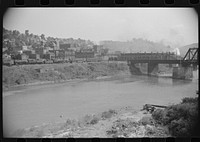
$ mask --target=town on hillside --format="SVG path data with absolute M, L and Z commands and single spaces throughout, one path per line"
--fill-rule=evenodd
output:
M 13 65 L 34 64 L 42 64 L 61 63 L 84 62 L 89 62 L 112 61 L 125 61 L 124 56 L 130 56 L 125 53 L 121 51 L 116 47 L 115 51 L 112 50 L 113 45 L 119 42 L 116 41 L 104 42 L 104 44 L 100 44 L 98 45 L 93 42 L 89 40 L 77 39 L 70 38 L 66 39 L 50 37 L 47 37 L 43 34 L 39 35 L 29 34 L 29 30 L 25 30 L 25 33 L 21 33 L 16 30 L 10 31 L 12 30 L 7 30 L 3 27 L 3 64 L 9 66 Z M 169 48 L 157 44 L 152 42 L 139 39 L 134 39 L 131 45 L 128 41 L 129 46 L 134 46 L 132 53 L 138 53 L 138 49 L 142 50 L 141 46 L 144 48 L 145 52 L 154 51 L 170 51 Z M 161 58 L 158 54 L 155 54 L 155 58 Z M 161 46 L 162 48 L 153 49 L 158 46 Z M 124 43 L 124 48 L 126 48 L 127 43 Z M 170 54 L 176 54 L 173 50 Z M 120 42 L 119 45 L 123 47 Z M 144 54 L 145 57 L 149 55 Z M 147 47 L 149 48 L 147 51 Z M 142 54 L 138 55 L 141 56 Z
M 74 38 L 65 39 L 61 39 L 50 37 L 46 38 L 44 34 L 40 36 L 31 34 L 30 35 L 28 30 L 25 31 L 25 33 L 21 33 L 15 30 L 11 31 L 4 29 L 3 30 L 3 65 L 7 65 L 30 64 L 49 63 L 79 62 L 99 61 L 101 60 L 108 59 L 108 49 L 103 47 L 102 45 L 96 45 L 92 42 L 88 40 L 76 39 L 78 40 L 72 39 Z

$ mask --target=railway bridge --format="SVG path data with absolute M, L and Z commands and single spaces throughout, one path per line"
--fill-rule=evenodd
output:
M 125 60 L 127 61 L 130 68 L 130 70 L 132 73 L 139 74 L 141 73 L 139 68 L 135 66 L 137 65 L 135 64 L 142 63 L 147 63 L 147 74 L 150 75 L 154 72 L 158 71 L 158 64 L 174 64 L 178 66 L 174 67 L 173 68 L 173 78 L 187 79 L 192 78 L 192 74 L 193 68 L 196 68 L 199 62 L 198 61 L 198 48 L 189 48 L 187 52 L 184 57 L 178 56 L 176 54 L 168 52 L 166 53 L 129 53 L 121 54 L 120 60 Z

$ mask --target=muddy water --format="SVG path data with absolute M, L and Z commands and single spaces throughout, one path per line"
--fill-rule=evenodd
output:
M 126 76 L 114 78 L 106 78 L 97 80 L 87 81 L 79 81 L 64 83 L 57 85 L 42 86 L 21 88 L 21 89 L 10 92 L 6 92 L 7 97 L 3 97 L 3 127 L 5 136 L 9 136 L 16 130 L 20 128 L 24 128 L 29 127 L 35 125 L 40 125 L 44 123 L 55 122 L 59 122 L 63 121 L 67 118 L 77 118 L 83 116 L 87 114 L 97 113 L 105 111 L 111 108 L 113 109 L 122 107 L 129 106 L 135 107 L 135 109 L 140 109 L 146 103 L 151 103 L 161 105 L 166 105 L 180 102 L 183 97 L 196 97 L 197 84 L 196 73 L 194 73 L 195 78 L 191 81 L 174 80 L 170 78 L 161 78 L 142 76 Z

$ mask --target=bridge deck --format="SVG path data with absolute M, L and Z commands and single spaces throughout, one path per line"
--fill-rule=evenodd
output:
M 166 64 L 198 64 L 197 60 L 187 61 L 189 60 L 182 61 L 184 60 L 128 60 L 128 62 L 137 63 L 151 63 Z

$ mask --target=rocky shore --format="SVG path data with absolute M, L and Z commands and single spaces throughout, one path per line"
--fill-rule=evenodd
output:
M 157 109 L 151 112 L 147 109 L 135 110 L 132 106 L 125 107 L 118 109 L 113 110 L 111 109 L 98 114 L 90 114 L 78 119 L 68 119 L 63 122 L 58 123 L 54 123 L 44 124 L 41 126 L 36 126 L 24 129 L 19 129 L 11 136 L 15 137 L 38 138 L 67 138 L 72 137 L 76 138 L 81 137 L 81 138 L 88 137 L 110 138 L 123 137 L 129 138 L 130 137 L 164 137 L 177 136 L 181 137 L 190 136 L 195 136 L 199 134 L 196 128 L 198 121 L 198 97 L 194 98 L 183 98 L 181 103 L 174 105 L 168 106 L 163 109 Z
M 136 110 L 130 107 L 124 107 L 126 108 L 121 108 L 117 110 L 110 110 L 97 114 L 86 115 L 85 117 L 78 119 L 71 120 L 69 119 L 62 123 L 56 123 L 46 124 L 16 131 L 13 136 L 16 137 L 30 137 L 54 138 L 58 138 L 81 137 L 81 138 L 88 137 L 99 137 L 103 138 L 116 137 L 165 137 L 170 136 L 166 127 L 156 126 L 155 123 L 150 114 L 144 111 Z

